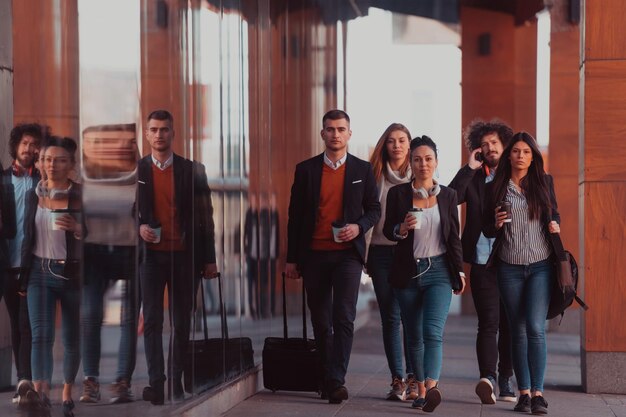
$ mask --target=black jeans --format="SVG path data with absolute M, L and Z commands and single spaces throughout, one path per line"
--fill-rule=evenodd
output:
M 188 258 L 184 252 L 173 252 L 146 250 L 139 268 L 144 317 L 144 343 L 150 386 L 157 387 L 166 381 L 163 351 L 163 345 L 162 341 L 164 308 L 163 299 L 166 286 L 168 291 L 170 325 L 172 330 L 169 338 L 168 375 L 171 380 L 180 381 L 183 372 L 184 362 L 189 337 L 193 299 L 193 287 L 192 268 Z
M 5 271 L 3 287 L 5 303 L 9 314 L 11 330 L 11 338 L 12 346 L 16 367 L 18 381 L 25 379 L 32 380 L 31 365 L 31 350 L 32 340 L 27 301 L 26 297 L 18 294 L 19 289 L 18 272 L 13 270 Z
M 358 296 L 362 267 L 360 258 L 355 249 L 339 251 L 312 251 L 302 268 L 302 273 L 307 294 L 307 301 L 311 313 L 311 317 L 316 343 L 320 351 L 325 373 L 325 381 L 329 391 L 345 383 L 345 376 L 349 362 L 353 341 L 354 321 L 356 317 L 356 305 Z
M 476 348 L 480 377 L 485 378 L 489 376 L 496 379 L 497 374 L 506 378 L 513 376 L 511 348 L 511 338 L 509 326 L 499 294 L 495 270 L 488 270 L 484 265 L 472 264 L 470 275 L 470 281 L 471 291 L 478 318 L 478 332 L 476 342 Z

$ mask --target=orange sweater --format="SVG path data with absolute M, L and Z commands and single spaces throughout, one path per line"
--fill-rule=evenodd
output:
M 147 248 L 158 251 L 181 251 L 185 250 L 185 246 L 182 240 L 178 215 L 175 202 L 175 198 L 173 177 L 173 164 L 164 170 L 159 169 L 153 163 L 152 168 L 154 192 L 154 213 L 155 217 L 161 224 L 161 239 L 159 243 L 155 244 L 148 244 Z
M 336 220 L 343 220 L 343 197 L 345 173 L 345 163 L 335 171 L 324 163 L 321 180 L 319 205 L 316 218 L 316 223 L 311 244 L 311 249 L 324 251 L 341 250 L 347 249 L 351 247 L 351 243 L 347 242 L 338 243 L 334 241 L 333 236 L 331 223 Z

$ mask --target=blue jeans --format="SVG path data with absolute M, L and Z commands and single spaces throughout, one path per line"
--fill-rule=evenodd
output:
M 400 330 L 402 323 L 400 313 L 400 307 L 392 288 L 388 281 L 388 277 L 392 263 L 394 246 L 370 245 L 367 266 L 368 274 L 371 276 L 379 308 L 381 319 L 384 348 L 388 364 L 392 377 L 403 377 L 402 367 L 403 345 L 407 368 L 405 373 L 413 374 L 411 363 L 408 353 L 408 346 L 406 342 L 406 337 L 402 338 Z
M 53 346 L 55 338 L 56 301 L 60 301 L 62 318 L 62 338 L 64 349 L 63 369 L 64 383 L 70 384 L 74 383 L 80 364 L 80 339 L 79 335 L 80 325 L 79 317 L 80 303 L 80 292 L 78 284 L 75 279 L 67 280 L 54 275 L 63 275 L 64 269 L 63 265 L 51 263 L 34 256 L 31 268 L 27 291 L 27 299 L 31 325 L 32 339 L 31 363 L 33 380 L 51 382 L 53 370 Z
M 551 260 L 545 260 L 528 265 L 513 265 L 500 261 L 498 265 L 498 283 L 501 296 L 509 322 L 512 340 L 512 348 L 513 364 L 519 390 L 543 391 L 543 387 L 547 356 L 547 348 L 545 334 L 546 317 L 551 294 L 553 269 Z
M 121 332 L 118 354 L 118 366 L 116 376 L 117 381 L 124 379 L 130 381 L 135 368 L 136 358 L 138 306 L 138 279 L 135 275 L 135 247 L 113 246 L 86 244 L 84 248 L 85 270 L 85 284 L 82 291 L 82 301 L 81 322 L 82 340 L 81 347 L 83 362 L 83 372 L 86 377 L 99 377 L 99 369 L 101 354 L 101 331 L 104 313 L 104 295 L 116 278 L 125 277 L 122 298 L 122 306 L 120 326 Z
M 419 382 L 428 379 L 438 381 L 440 377 L 443 353 L 443 333 L 449 310 L 452 295 L 451 278 L 445 255 L 431 258 L 431 261 L 420 259 L 417 266 L 418 274 L 424 273 L 417 278 L 411 279 L 407 287 L 402 289 L 394 288 L 394 292 L 398 300 L 406 332 L 410 356 L 415 377 Z

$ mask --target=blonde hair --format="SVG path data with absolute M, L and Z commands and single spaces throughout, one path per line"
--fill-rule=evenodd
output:
M 411 141 L 411 134 L 407 127 L 400 123 L 391 123 L 383 133 L 378 141 L 370 158 L 370 162 L 372 166 L 376 182 L 379 183 L 382 177 L 388 178 L 388 174 L 386 169 L 386 165 L 389 160 L 389 157 L 386 146 L 386 142 L 391 133 L 395 131 L 403 131 L 407 136 L 407 141 Z M 405 160 L 400 167 L 400 176 L 405 177 L 410 167 L 410 157 L 408 151 Z

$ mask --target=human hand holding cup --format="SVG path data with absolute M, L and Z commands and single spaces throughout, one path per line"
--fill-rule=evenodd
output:
M 72 212 L 68 209 L 53 209 L 50 211 L 51 229 L 53 230 L 74 231 L 76 228 L 76 221 L 74 217 L 70 214 Z
M 150 227 L 152 232 L 154 235 L 154 240 L 151 242 L 156 244 L 160 242 L 161 238 L 161 233 L 162 229 L 160 223 L 156 222 L 157 223 L 150 223 L 149 227 Z
M 332 228 L 333 238 L 335 242 L 340 243 L 344 241 L 338 237 L 344 227 L 346 226 L 346 223 L 340 220 L 337 220 L 331 223 Z
M 423 211 L 422 209 L 413 207 L 408 212 L 408 216 L 410 216 L 414 219 L 409 223 L 411 223 L 410 228 L 415 229 L 413 230 L 421 229 L 422 217 Z
M 496 229 L 500 229 L 504 223 L 511 223 L 512 219 L 511 203 L 507 201 L 501 201 L 496 208 L 495 221 L 496 225 Z

